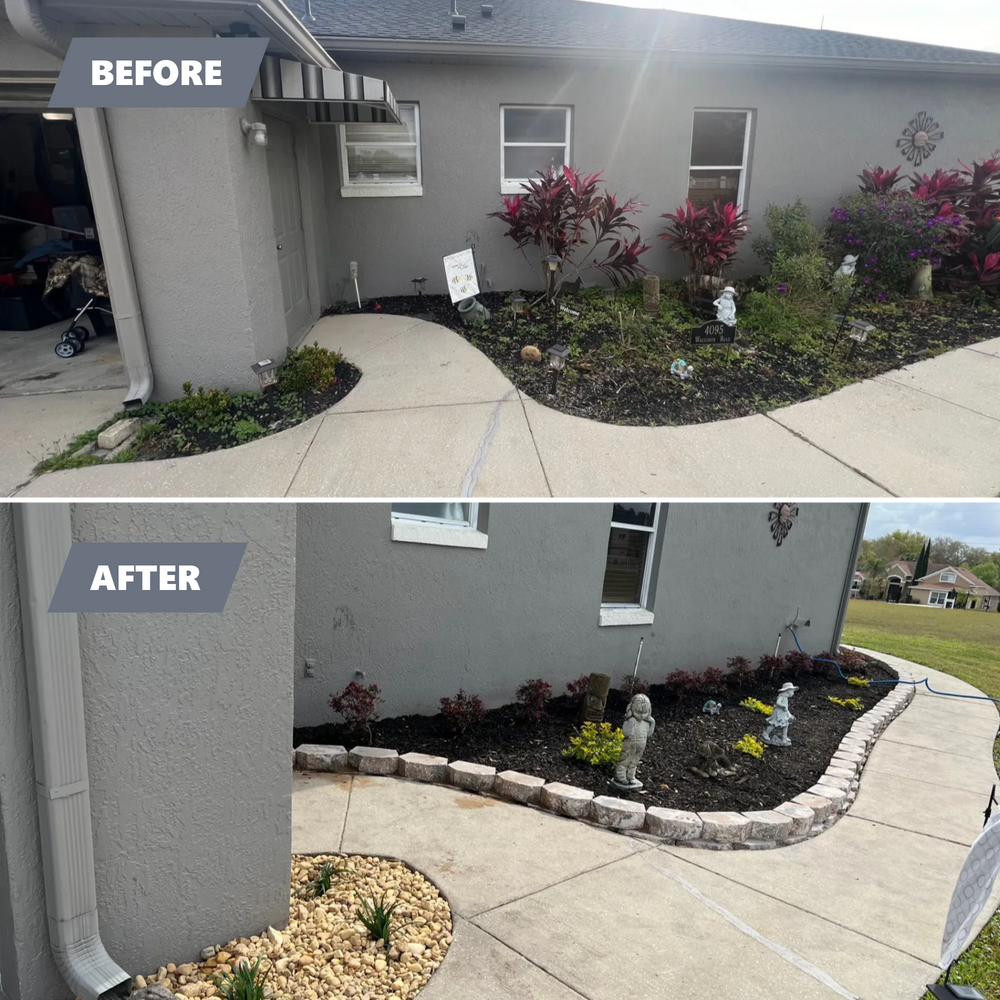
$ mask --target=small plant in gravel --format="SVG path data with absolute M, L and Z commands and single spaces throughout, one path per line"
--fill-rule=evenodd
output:
M 620 759 L 624 736 L 622 729 L 614 728 L 609 722 L 597 723 L 588 722 L 583 724 L 579 733 L 570 738 L 570 746 L 562 751 L 563 756 L 572 757 L 597 767 L 613 765 Z
M 745 734 L 737 742 L 732 745 L 734 749 L 759 759 L 763 757 L 765 747 L 763 743 L 751 734 Z
M 737 687 L 741 688 L 745 686 L 749 683 L 753 676 L 754 671 L 751 661 L 746 657 L 737 655 L 729 658 L 726 665 L 727 671 L 726 679 L 728 683 Z
M 568 683 L 566 687 L 567 695 L 571 700 L 578 703 L 582 703 L 586 696 L 589 686 L 589 675 L 583 675 L 575 680 Z
M 378 704 L 382 702 L 379 686 L 374 683 L 364 687 L 356 681 L 351 681 L 341 693 L 331 695 L 329 704 L 332 709 L 343 717 L 346 724 L 353 732 L 365 727 L 371 740 L 371 724 L 379 718 Z
M 748 697 L 739 702 L 740 706 L 767 716 L 770 716 L 773 712 L 773 707 L 755 698 Z
M 551 684 L 540 679 L 529 679 L 516 689 L 516 699 L 523 714 L 527 715 L 536 719 L 541 719 L 546 713 L 546 709 L 552 697 L 552 691 Z
M 639 675 L 625 675 L 620 681 L 618 690 L 629 699 L 638 693 L 648 694 L 650 689 L 650 684 Z
M 245 959 L 234 967 L 232 972 L 220 974 L 213 974 L 210 978 L 217 991 L 217 995 L 225 1000 L 265 1000 L 265 985 L 271 966 L 262 972 L 261 967 L 263 956 L 258 956 L 252 965 Z
M 699 690 L 700 684 L 699 677 L 688 671 L 679 670 L 672 672 L 666 676 L 665 681 L 666 686 L 676 697 L 681 695 Z
M 463 734 L 471 724 L 478 722 L 485 716 L 485 710 L 481 699 L 475 695 L 468 695 L 461 688 L 455 697 L 444 697 L 440 698 L 441 714 L 445 716 L 458 734 Z
M 396 910 L 401 904 L 401 899 L 386 904 L 387 889 L 378 898 L 373 892 L 370 897 L 361 899 L 359 905 L 358 920 L 362 923 L 373 940 L 377 942 L 381 941 L 386 951 L 390 949 L 392 932 L 400 930 L 413 921 L 405 923 L 393 928 L 392 921 Z
M 829 701 L 836 705 L 847 708 L 853 711 L 862 711 L 864 706 L 860 699 L 854 698 L 843 699 L 832 696 L 827 696 Z
M 317 873 L 316 877 L 296 892 L 296 896 L 301 895 L 307 898 L 319 898 L 329 892 L 332 886 L 334 878 L 349 871 L 346 867 L 336 867 L 331 861 L 327 861 L 322 864 Z
M 847 679 L 849 685 L 857 687 L 866 688 L 870 686 L 870 680 L 856 676 L 849 676 Z

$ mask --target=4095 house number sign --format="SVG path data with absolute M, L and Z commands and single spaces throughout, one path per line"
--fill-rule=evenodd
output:
M 731 344 L 735 343 L 737 329 L 735 325 L 730 325 L 720 321 L 714 320 L 705 323 L 691 330 L 691 345 L 700 345 Z

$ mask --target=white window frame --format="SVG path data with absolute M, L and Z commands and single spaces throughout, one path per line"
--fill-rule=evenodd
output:
M 348 143 L 346 139 L 346 128 L 343 124 L 338 127 L 341 176 L 342 182 L 341 197 L 392 197 L 423 196 L 420 107 L 418 102 L 408 101 L 397 102 L 398 107 L 414 107 L 415 143 L 405 142 L 371 143 L 356 142 Z M 405 182 L 401 181 L 384 184 L 376 184 L 352 181 L 350 177 L 347 154 L 348 145 L 359 146 L 369 145 L 390 146 L 408 146 L 415 145 L 416 155 L 417 178 L 415 182 Z
M 957 573 L 953 572 L 942 572 L 939 576 L 939 583 L 957 583 Z
M 471 501 L 468 521 L 462 522 L 424 515 L 394 512 L 390 509 L 391 541 L 403 542 L 453 547 L 484 549 L 488 548 L 488 535 L 478 527 L 480 503 Z
M 990 596 L 984 596 L 983 601 L 983 610 L 988 612 L 991 608 L 992 601 Z
M 570 161 L 570 149 L 572 126 L 572 105 L 502 104 L 500 108 L 500 181 L 502 194 L 514 194 L 521 193 L 528 182 L 537 178 L 520 178 L 510 179 L 506 178 L 505 161 L 506 146 L 520 147 L 559 146 L 559 142 L 507 142 L 505 136 L 506 110 L 563 110 L 565 114 L 565 134 L 563 166 L 568 165 Z
M 928 606 L 945 608 L 947 604 L 948 594 L 948 590 L 931 590 L 928 596 Z M 942 600 L 938 601 L 934 600 L 937 595 L 941 596 Z
M 616 528 L 633 531 L 645 531 L 651 535 L 647 546 L 639 604 L 607 603 L 602 601 L 600 609 L 599 626 L 637 625 L 648 624 L 654 622 L 654 613 L 647 608 L 652 569 L 663 504 L 658 502 L 655 504 L 653 524 L 651 527 L 612 521 L 609 525 L 609 531 Z
M 741 211 L 745 203 L 747 174 L 749 169 L 749 155 L 751 132 L 753 120 L 753 111 L 745 108 L 712 108 L 696 107 L 693 112 L 691 138 L 689 145 L 689 154 L 688 177 L 685 189 L 687 198 L 690 192 L 690 183 L 692 171 L 731 171 L 738 170 L 740 178 L 737 193 L 737 209 Z M 695 166 L 690 162 L 692 158 L 695 126 L 697 115 L 704 113 L 743 113 L 746 117 L 746 121 L 743 151 L 743 165 L 701 165 Z

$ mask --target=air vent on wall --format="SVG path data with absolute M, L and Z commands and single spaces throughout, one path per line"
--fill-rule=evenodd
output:
M 481 4 L 481 12 L 483 17 L 492 17 L 493 11 L 493 4 Z
M 466 22 L 466 17 L 458 13 L 457 6 L 457 0 L 452 0 L 451 15 L 452 26 L 454 30 L 464 30 Z

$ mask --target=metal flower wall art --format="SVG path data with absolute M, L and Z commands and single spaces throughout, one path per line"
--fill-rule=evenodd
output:
M 945 136 L 938 123 L 932 119 L 928 113 L 922 111 L 903 129 L 903 137 L 896 140 L 896 147 L 902 149 L 906 159 L 918 167 L 934 152 L 937 143 Z
M 799 513 L 799 508 L 788 502 L 777 502 L 772 505 L 772 509 L 769 514 L 769 521 L 771 528 L 771 534 L 779 547 L 788 535 Z

